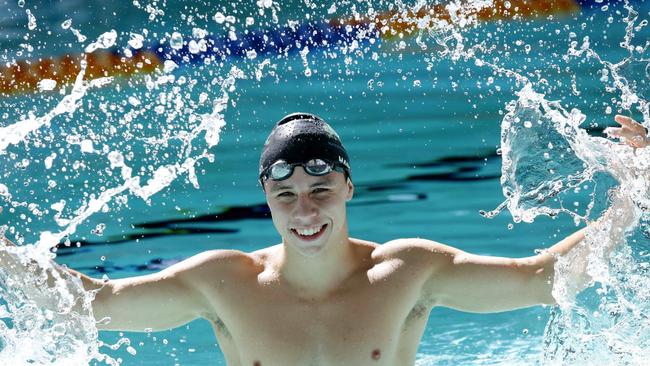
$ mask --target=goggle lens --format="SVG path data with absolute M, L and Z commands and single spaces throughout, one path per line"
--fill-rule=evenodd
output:
M 274 180 L 283 180 L 288 178 L 292 174 L 293 170 L 293 166 L 283 161 L 278 161 L 270 167 L 269 174 L 270 178 Z
M 331 164 L 321 159 L 313 159 L 304 164 L 290 164 L 283 160 L 278 161 L 269 167 L 268 173 L 263 176 L 265 178 L 269 178 L 275 181 L 280 181 L 289 178 L 293 173 L 294 168 L 299 165 L 303 167 L 307 174 L 314 176 L 320 176 L 325 175 L 334 170 L 338 170 L 343 171 L 342 167 L 338 169 Z
M 312 159 L 303 166 L 307 173 L 315 176 L 319 176 L 327 174 L 332 171 L 332 166 L 326 162 L 320 159 Z

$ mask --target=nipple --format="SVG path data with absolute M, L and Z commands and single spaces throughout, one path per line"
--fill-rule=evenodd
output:
M 379 349 L 375 349 L 374 351 L 373 349 L 371 356 L 373 360 L 379 360 L 381 356 L 381 353 Z

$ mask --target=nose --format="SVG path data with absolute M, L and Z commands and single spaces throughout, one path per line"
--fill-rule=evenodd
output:
M 318 207 L 314 203 L 311 197 L 307 193 L 299 195 L 294 208 L 294 218 L 309 218 L 317 216 L 318 212 Z

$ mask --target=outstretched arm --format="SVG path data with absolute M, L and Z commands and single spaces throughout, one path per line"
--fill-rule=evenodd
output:
M 170 329 L 184 324 L 197 318 L 211 315 L 213 308 L 207 296 L 208 290 L 204 279 L 219 277 L 219 268 L 227 264 L 229 251 L 214 251 L 199 254 L 156 273 L 142 276 L 112 280 L 105 282 L 81 275 L 84 286 L 100 288 L 92 304 L 95 318 L 99 320 L 106 317 L 110 317 L 110 322 L 99 325 L 100 329 L 141 331 Z
M 593 248 L 586 244 L 585 238 L 588 232 L 603 230 L 609 237 L 606 244 L 598 248 L 603 251 L 596 254 L 607 257 L 624 236 L 624 229 L 634 219 L 633 203 L 622 197 L 614 197 L 614 203 L 599 220 L 565 238 L 541 254 L 525 258 L 507 258 L 475 255 L 437 243 L 423 240 L 410 240 L 406 246 L 411 248 L 411 262 L 418 263 L 431 271 L 424 289 L 425 293 L 435 304 L 472 312 L 498 312 L 540 304 L 550 304 L 556 301 L 552 294 L 555 271 L 555 264 L 558 258 L 568 258 L 571 264 L 570 281 L 574 286 L 570 290 L 577 293 L 591 280 L 586 272 L 587 260 Z M 608 130 L 609 134 L 620 138 L 633 148 L 641 148 L 650 145 L 644 127 L 627 117 L 616 116 L 616 120 L 622 127 Z
M 168 329 L 181 325 L 199 317 L 212 315 L 213 307 L 206 295 L 209 291 L 205 279 L 216 277 L 241 256 L 233 251 L 213 251 L 199 254 L 156 273 L 143 276 L 112 280 L 95 279 L 68 268 L 53 263 L 53 269 L 63 275 L 70 274 L 80 278 L 86 291 L 96 291 L 96 296 L 92 303 L 93 314 L 98 323 L 98 328 L 107 330 L 152 331 Z M 0 266 L 15 273 L 29 270 L 20 261 L 7 251 L 0 248 Z M 0 247 L 13 245 L 7 238 L 0 238 Z M 55 286 L 50 275 L 48 286 Z

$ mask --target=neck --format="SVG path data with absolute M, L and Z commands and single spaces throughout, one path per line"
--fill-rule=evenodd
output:
M 347 228 L 340 235 L 331 238 L 320 254 L 311 257 L 305 256 L 297 252 L 288 245 L 284 243 L 283 256 L 279 269 L 282 276 L 295 291 L 303 296 L 314 297 L 324 296 L 339 286 L 357 267 L 354 248 L 348 237 Z

